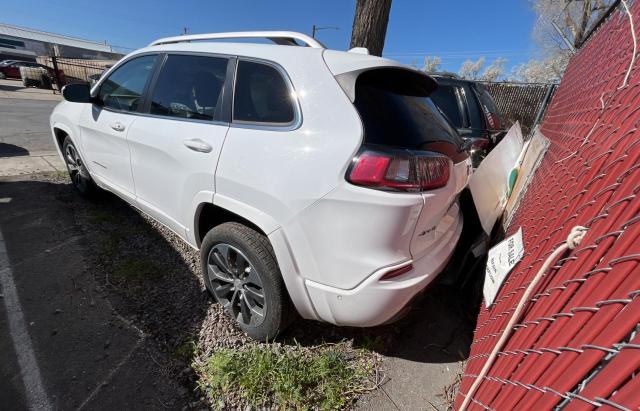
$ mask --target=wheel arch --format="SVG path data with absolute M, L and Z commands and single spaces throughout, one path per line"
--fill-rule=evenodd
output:
M 53 124 L 52 129 L 57 147 L 62 154 L 62 149 L 65 137 L 69 136 L 74 141 L 73 136 L 72 138 L 73 133 L 70 127 L 62 123 L 57 122 Z
M 213 228 L 221 224 L 228 222 L 236 222 L 247 226 L 268 237 L 268 234 L 277 228 L 277 224 L 267 221 L 266 215 L 256 210 L 254 214 L 247 210 L 248 207 L 229 207 L 228 203 L 221 204 L 214 200 L 218 200 L 218 195 L 216 194 L 213 202 L 200 202 L 195 209 L 193 227 L 193 233 L 196 246 L 199 248 L 205 235 Z

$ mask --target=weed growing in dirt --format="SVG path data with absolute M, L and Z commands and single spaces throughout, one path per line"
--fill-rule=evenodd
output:
M 173 357 L 187 364 L 192 362 L 195 357 L 197 353 L 197 345 L 195 340 L 190 338 L 183 338 L 173 351 Z
M 377 384 L 371 380 L 374 365 L 364 351 L 348 352 L 343 349 L 342 344 L 320 346 L 312 349 L 298 347 L 284 347 L 271 344 L 264 344 L 242 349 L 221 349 L 215 352 L 208 358 L 195 363 L 194 367 L 201 378 L 199 383 L 201 388 L 214 404 L 218 399 L 239 396 L 241 401 L 253 407 L 273 406 L 278 409 L 320 409 L 327 410 L 344 408 L 352 402 L 356 394 L 375 389 Z
M 45 176 L 55 181 L 61 181 L 59 182 L 69 183 L 70 181 L 69 175 L 67 171 L 54 171 L 50 172 L 44 173 Z

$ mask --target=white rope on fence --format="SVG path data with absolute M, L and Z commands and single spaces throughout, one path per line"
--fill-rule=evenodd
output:
M 631 13 L 626 0 L 621 0 L 629 19 L 630 23 L 631 33 L 633 41 L 633 52 L 631 61 L 623 82 L 622 86 L 620 88 L 626 87 L 628 83 L 628 79 L 630 75 L 635 62 L 637 51 L 637 39 L 635 31 L 634 24 L 633 16 Z
M 465 411 L 472 399 L 483 378 L 485 378 L 500 351 L 504 346 L 513 331 L 513 326 L 519 321 L 524 310 L 530 301 L 529 299 L 543 275 L 562 253 L 568 249 L 572 250 L 580 244 L 588 229 L 582 226 L 576 226 L 572 228 L 565 242 L 556 249 L 546 260 L 525 291 L 517 305 L 515 311 L 504 329 L 500 338 L 497 342 L 479 374 L 475 378 L 473 383 L 467 394 L 462 394 L 466 397 L 460 408 L 460 411 Z

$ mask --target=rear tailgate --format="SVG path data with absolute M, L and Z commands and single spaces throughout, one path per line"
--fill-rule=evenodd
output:
M 459 194 L 467 185 L 469 179 L 471 166 L 469 161 L 463 161 L 453 165 L 452 175 L 448 185 L 439 189 L 423 193 L 424 205 L 418 220 L 411 244 L 411 254 L 414 259 L 420 259 L 427 251 L 434 252 L 437 248 L 446 246 L 449 235 L 453 233 L 461 217 L 458 200 Z M 443 198 L 445 202 L 443 207 Z
M 448 183 L 438 188 L 422 190 L 424 205 L 417 220 L 409 250 L 414 261 L 429 252 L 436 252 L 443 247 L 450 246 L 449 241 L 456 241 L 454 234 L 461 223 L 460 208 L 458 202 L 459 193 L 467 186 L 471 168 L 471 163 L 467 153 L 462 150 L 463 141 L 428 96 L 438 86 L 434 80 L 423 73 L 392 61 L 369 56 L 357 55 L 349 56 L 345 53 L 325 51 L 324 59 L 348 97 L 354 104 L 362 120 L 364 132 L 363 147 L 369 149 L 386 148 L 396 150 L 406 150 L 413 153 L 430 152 L 447 156 L 451 161 Z M 407 194 L 398 192 L 399 197 Z

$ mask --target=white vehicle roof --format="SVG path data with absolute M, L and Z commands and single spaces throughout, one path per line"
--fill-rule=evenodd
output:
M 213 33 L 172 37 L 160 39 L 153 42 L 148 47 L 138 50 L 132 54 L 154 51 L 200 52 L 205 53 L 232 55 L 270 60 L 282 64 L 308 64 L 304 56 L 321 55 L 331 72 L 336 75 L 348 72 L 376 67 L 387 67 L 391 66 L 409 68 L 395 61 L 363 53 L 366 49 L 358 48 L 350 52 L 331 50 L 326 49 L 320 42 L 302 33 L 282 31 L 262 31 L 252 32 Z M 244 43 L 212 41 L 207 40 L 239 39 L 240 38 L 261 38 L 270 40 L 277 44 Z M 307 43 L 308 47 L 296 45 L 297 41 Z

